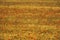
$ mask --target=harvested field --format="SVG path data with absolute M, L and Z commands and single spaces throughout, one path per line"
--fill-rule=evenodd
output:
M 56 6 L 57 7 L 52 6 L 54 7 L 48 6 L 39 6 L 31 5 L 33 6 L 29 5 L 31 6 L 27 5 L 0 5 L 0 40 L 60 40 L 60 7 Z

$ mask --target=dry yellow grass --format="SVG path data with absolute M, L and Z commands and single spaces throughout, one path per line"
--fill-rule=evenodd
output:
M 3 6 L 1 4 L 0 9 L 0 40 L 60 40 L 60 7 L 48 7 L 44 6 L 46 7 L 42 6 L 44 7 L 38 6 L 24 6 L 18 5 L 17 7 L 17 5 Z

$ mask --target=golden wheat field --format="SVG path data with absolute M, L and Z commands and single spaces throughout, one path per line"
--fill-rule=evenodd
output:
M 14 0 L 13 1 L 3 2 L 0 3 L 0 40 L 60 40 L 60 8 L 58 4 L 57 6 L 58 2 L 56 4 L 55 2 L 57 1 L 53 2 L 53 0 L 51 4 L 50 1 L 50 0 L 49 1 L 48 3 L 48 1 L 44 3 L 43 1 L 44 4 L 40 4 L 43 2 L 40 3 L 41 2 L 38 0 L 39 1 L 39 3 L 35 1 L 37 1 L 37 0 L 36 0 L 33 2 L 32 3 L 30 2 L 24 3 L 20 2 L 14 3 L 16 2 L 12 3 Z M 24 0 L 22 1 L 26 2 Z M 31 1 L 33 0 L 29 0 Z

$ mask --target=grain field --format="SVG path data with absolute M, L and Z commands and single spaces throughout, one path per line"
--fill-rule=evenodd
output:
M 21 2 L 20 1 L 18 2 L 12 2 L 15 0 L 11 1 L 13 0 L 6 2 L 2 1 L 4 2 L 0 2 L 0 40 L 60 40 L 60 6 L 58 2 L 58 1 L 53 2 L 55 1 L 50 2 L 51 1 L 49 0 L 49 3 L 48 1 L 43 2 L 42 0 L 41 2 L 38 0 L 39 2 L 35 2 L 38 1 L 36 0 L 33 2 L 28 2 L 26 3 L 25 1 Z M 33 0 L 29 0 L 31 1 Z

